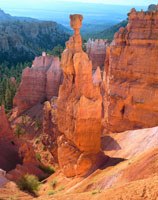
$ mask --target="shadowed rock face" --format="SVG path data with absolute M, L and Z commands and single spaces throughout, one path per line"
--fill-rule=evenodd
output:
M 134 129 L 157 126 L 158 122 L 158 74 L 158 11 L 150 12 L 137 12 L 133 8 L 129 14 L 129 24 L 124 28 L 120 28 L 119 32 L 115 34 L 113 42 L 107 50 L 107 56 L 105 68 L 106 73 L 105 78 L 105 90 L 106 92 L 104 100 L 105 116 L 105 127 L 110 131 L 115 132 L 119 132 L 130 129 Z
M 69 40 L 66 44 L 66 48 L 62 55 L 61 64 L 64 74 L 64 78 L 63 83 L 60 87 L 58 100 L 57 105 L 57 120 L 58 128 L 62 135 L 58 139 L 58 157 L 60 166 L 62 170 L 67 177 L 75 176 L 76 175 L 83 176 L 87 174 L 98 167 L 104 161 L 104 157 L 100 150 L 101 119 L 102 101 L 99 84 L 99 80 L 95 80 L 99 77 L 100 70 L 98 70 L 93 83 L 92 70 L 92 64 L 87 55 L 82 49 L 82 41 L 79 30 L 82 24 L 82 15 L 70 15 L 71 25 L 74 30 L 74 34 Z
M 11 170 L 15 168 L 17 164 L 22 162 L 22 160 L 19 155 L 18 153 L 18 149 L 19 147 L 14 137 L 13 132 L 11 128 L 6 115 L 5 112 L 4 106 L 1 106 L 0 109 L 0 153 L 0 169 L 7 171 Z
M 108 40 L 103 40 L 101 39 L 97 40 L 99 39 L 93 40 L 89 39 L 86 45 L 86 51 L 89 57 L 92 62 L 93 69 L 96 70 L 99 65 L 102 70 L 104 67 L 105 60 L 106 56 L 106 49 L 109 44 Z
M 53 161 L 57 163 L 58 163 L 58 153 L 57 151 L 58 147 L 57 143 L 57 139 L 60 133 L 59 133 L 56 122 L 56 117 L 57 107 L 56 105 L 57 101 L 57 97 L 53 97 L 55 98 L 52 98 L 51 102 L 47 101 L 44 103 L 43 114 L 43 130 L 42 141 L 43 143 L 50 152 L 51 153 L 53 157 Z
M 50 100 L 53 96 L 58 96 L 58 92 L 60 84 L 61 84 L 62 76 L 62 71 L 61 71 L 59 58 L 51 56 L 47 56 L 44 52 L 43 55 L 39 57 L 36 57 L 31 68 L 28 67 L 24 69 L 22 76 L 22 80 L 20 86 L 14 99 L 14 106 L 18 107 L 18 112 L 19 114 L 28 109 L 32 107 L 38 103 L 42 103 L 46 100 Z

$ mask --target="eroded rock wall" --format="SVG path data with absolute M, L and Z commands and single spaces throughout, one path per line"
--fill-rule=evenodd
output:
M 86 44 L 86 51 L 89 57 L 89 58 L 92 62 L 93 70 L 96 70 L 98 66 L 102 69 L 104 68 L 104 66 L 106 55 L 106 49 L 109 45 L 109 44 L 108 40 L 99 39 L 93 40 L 94 39 L 89 39 L 87 43 Z
M 39 57 L 36 57 L 33 63 L 31 68 L 28 67 L 23 70 L 21 83 L 15 97 L 14 98 L 14 106 L 18 108 L 18 112 L 19 114 L 37 104 L 38 103 L 42 103 L 47 100 L 49 100 L 54 96 L 58 96 L 58 92 L 60 84 L 61 84 L 62 76 L 62 71 L 61 71 L 59 58 L 47 55 L 44 52 L 43 55 Z
M 148 127 L 152 127 L 158 125 L 158 52 L 158 11 L 144 12 L 137 12 L 133 8 L 129 14 L 129 24 L 124 28 L 122 28 L 115 34 L 113 42 L 107 50 L 107 58 L 105 64 L 105 83 L 104 110 L 105 108 L 104 123 L 106 130 L 114 132 L 121 132 L 130 129 L 135 129 Z

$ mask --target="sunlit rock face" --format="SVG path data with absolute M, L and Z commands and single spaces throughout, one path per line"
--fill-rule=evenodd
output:
M 104 162 L 104 158 L 102 153 L 100 151 L 100 145 L 102 102 L 102 98 L 98 81 L 100 70 L 97 71 L 94 80 L 95 83 L 93 85 L 92 68 L 92 63 L 89 59 L 87 54 L 82 50 L 82 39 L 80 35 L 80 29 L 82 25 L 82 21 L 83 17 L 80 15 L 70 15 L 71 22 L 71 26 L 74 30 L 74 34 L 69 40 L 66 44 L 66 48 L 62 54 L 61 65 L 63 70 L 64 76 L 63 83 L 60 87 L 59 91 L 59 95 L 57 103 L 57 118 L 58 128 L 62 135 L 58 139 L 58 156 L 59 164 L 63 172 L 67 177 L 77 176 L 83 176 L 91 172 L 99 166 Z
M 92 62 L 93 70 L 96 70 L 98 66 L 102 69 L 104 68 L 104 66 L 106 55 L 106 49 L 109 45 L 109 44 L 108 40 L 99 39 L 93 40 L 94 39 L 89 39 L 87 43 L 86 44 L 86 51 L 89 57 L 89 58 Z
M 18 108 L 18 112 L 19 114 L 37 104 L 38 103 L 42 103 L 46 100 L 50 100 L 53 96 L 58 96 L 58 93 L 59 87 L 61 83 L 62 77 L 62 71 L 60 67 L 60 62 L 58 57 L 54 57 L 49 55 L 46 55 L 46 53 L 43 53 L 41 57 L 36 57 L 33 63 L 31 68 L 28 67 L 23 70 L 22 76 L 22 80 L 16 95 L 14 99 L 14 106 Z
M 104 110 L 104 125 L 108 131 L 119 132 L 131 129 L 135 129 L 147 127 L 152 127 L 158 125 L 158 52 L 158 11 L 144 12 L 137 12 L 133 8 L 129 14 L 129 24 L 124 28 L 122 28 L 115 34 L 113 42 L 107 50 L 107 58 L 105 64 L 105 83 Z

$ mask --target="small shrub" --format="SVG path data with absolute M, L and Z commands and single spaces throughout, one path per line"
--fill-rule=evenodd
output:
M 62 186 L 57 190 L 60 191 L 65 190 L 65 188 L 66 187 Z
M 92 190 L 92 195 L 93 195 L 97 194 L 102 192 L 99 190 L 94 190 L 93 192 Z
M 36 159 L 41 162 L 41 155 L 38 153 L 36 153 Z
M 55 169 L 49 166 L 39 165 L 39 169 L 40 169 L 45 173 L 50 175 L 54 173 L 55 173 Z
M 25 133 L 25 130 L 19 125 L 21 124 L 17 124 L 14 132 L 15 134 L 18 138 Z
M 57 192 L 53 190 L 51 191 L 50 192 L 49 190 L 48 195 L 53 195 Z
M 57 180 L 56 179 L 52 181 L 51 184 L 52 187 L 55 188 L 57 184 Z
M 92 195 L 93 195 L 97 194 L 102 192 L 99 190 L 94 190 L 93 192 L 92 190 Z
M 40 120 L 38 119 L 36 119 L 35 122 L 34 126 L 36 131 L 40 129 L 42 125 Z
M 27 191 L 28 192 L 36 195 L 38 190 L 39 190 L 40 183 L 37 177 L 33 175 L 27 174 L 23 176 L 22 176 L 18 182 L 17 184 L 20 189 L 24 191 Z

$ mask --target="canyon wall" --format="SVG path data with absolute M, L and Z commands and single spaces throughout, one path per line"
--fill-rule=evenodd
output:
M 108 40 L 99 39 L 93 40 L 94 39 L 89 39 L 87 43 L 86 44 L 86 51 L 88 55 L 90 60 L 92 61 L 92 65 L 94 70 L 97 69 L 97 68 L 99 65 L 102 70 L 104 68 L 104 64 L 106 56 L 106 49 L 109 45 L 109 44 Z
M 33 63 L 31 68 L 28 67 L 23 70 L 21 83 L 15 97 L 14 98 L 14 106 L 18 108 L 18 112 L 19 114 L 37 104 L 38 103 L 42 103 L 47 100 L 49 100 L 54 96 L 58 96 L 58 92 L 60 84 L 61 84 L 62 76 L 62 72 L 60 66 L 60 62 L 58 57 L 54 57 L 49 55 L 46 55 L 46 53 L 43 53 L 41 57 L 36 57 Z
M 82 50 L 82 39 L 80 35 L 80 29 L 82 22 L 83 17 L 80 15 L 70 15 L 71 22 L 71 26 L 74 30 L 74 34 L 69 40 L 66 44 L 66 48 L 62 54 L 61 65 L 63 70 L 64 76 L 63 84 L 60 86 L 58 99 L 57 102 L 57 120 L 58 128 L 62 135 L 58 139 L 58 158 L 60 167 L 63 172 L 67 177 L 77 176 L 83 176 L 91 172 L 95 169 L 99 167 L 104 161 L 104 156 L 100 150 L 101 119 L 102 107 L 102 98 L 99 85 L 99 80 L 96 78 L 99 77 L 100 69 L 98 69 L 93 80 L 92 73 L 92 63 L 89 59 L 87 54 Z
M 105 108 L 104 117 L 104 125 L 107 131 L 120 132 L 130 129 L 136 129 L 157 126 L 158 124 L 158 54 L 158 11 L 144 12 L 138 12 L 134 9 L 132 9 L 128 16 L 129 16 L 129 24 L 124 28 L 122 28 L 115 34 L 113 42 L 107 50 L 107 56 L 105 64 L 105 83 L 104 110 Z

